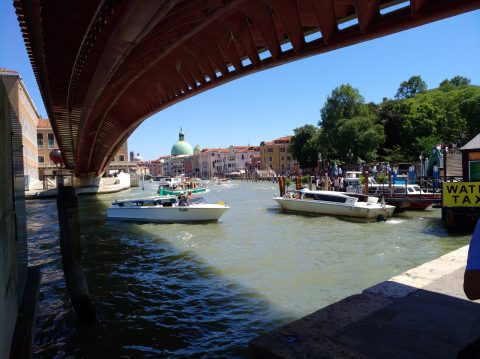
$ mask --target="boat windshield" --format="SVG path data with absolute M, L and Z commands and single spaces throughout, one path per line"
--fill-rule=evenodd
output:
M 327 194 L 311 193 L 306 192 L 305 194 L 304 192 L 304 198 L 307 199 L 311 199 L 323 201 L 333 202 L 340 203 L 344 203 L 346 202 L 348 198 L 347 197 L 332 195 Z

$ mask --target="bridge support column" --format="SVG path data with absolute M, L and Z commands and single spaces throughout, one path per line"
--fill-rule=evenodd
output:
M 88 174 L 81 177 L 73 177 L 73 186 L 76 187 L 98 187 L 100 186 L 101 176 L 98 176 L 94 174 Z
M 81 262 L 80 227 L 78 216 L 78 198 L 73 187 L 69 186 L 58 186 L 57 206 L 60 230 L 60 245 L 63 269 L 67 288 L 75 311 L 80 324 L 91 324 L 95 322 L 96 318 L 95 310 L 90 297 Z

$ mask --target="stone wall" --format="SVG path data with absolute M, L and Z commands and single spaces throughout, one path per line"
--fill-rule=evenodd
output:
M 5 88 L 2 81 L 0 81 L 0 187 L 0 295 L 0 358 L 8 358 L 9 356 L 11 342 L 15 327 L 17 316 L 20 297 L 19 295 L 16 248 L 17 237 L 16 234 L 16 229 L 12 164 L 12 150 L 10 112 L 11 110 Z

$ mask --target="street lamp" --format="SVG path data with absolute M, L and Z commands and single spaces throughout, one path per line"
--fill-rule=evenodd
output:
M 322 155 L 319 151 L 318 153 L 317 158 L 317 163 L 318 171 L 316 172 L 320 173 L 320 165 L 322 162 Z

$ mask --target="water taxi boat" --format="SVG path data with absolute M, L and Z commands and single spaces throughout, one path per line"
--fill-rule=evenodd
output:
M 377 190 L 377 194 L 383 195 L 385 202 L 398 208 L 405 209 L 413 209 L 422 210 L 427 208 L 434 203 L 441 203 L 442 199 L 441 193 L 435 193 L 424 191 L 419 185 L 413 184 L 408 184 L 399 189 L 398 188 L 388 191 Z
M 314 190 L 303 189 L 298 191 L 288 192 L 282 197 L 274 197 L 274 200 L 280 205 L 283 210 L 295 212 L 319 214 L 357 218 L 369 220 L 382 220 L 391 217 L 395 209 L 393 206 L 380 203 L 378 197 L 362 196 L 341 192 Z
M 106 210 L 108 219 L 115 219 L 131 221 L 148 222 L 173 223 L 206 222 L 217 221 L 230 207 L 226 204 L 222 202 L 215 204 L 206 203 L 205 199 L 201 197 L 187 198 L 177 201 L 177 198 L 172 196 L 168 197 L 164 196 L 145 199 L 138 199 L 113 202 L 111 207 Z
M 390 184 L 387 183 L 383 184 L 376 183 L 373 178 L 369 178 L 368 193 L 369 196 L 383 197 L 386 203 L 401 209 L 417 209 L 422 210 L 427 208 L 434 203 L 441 203 L 441 194 L 439 193 L 428 192 L 424 190 L 417 184 L 398 184 L 400 183 Z M 364 192 L 364 187 L 358 178 L 346 178 L 344 182 L 347 194 L 359 194 Z

